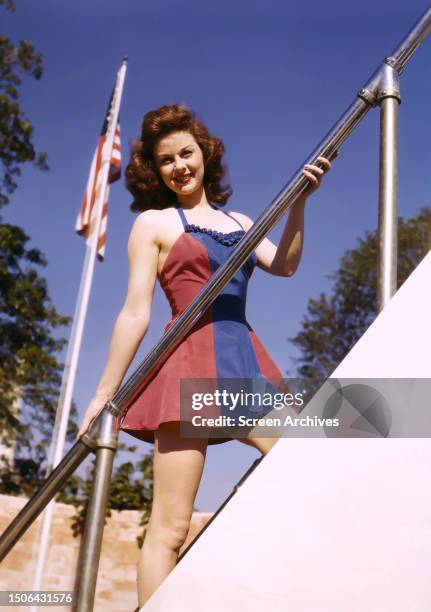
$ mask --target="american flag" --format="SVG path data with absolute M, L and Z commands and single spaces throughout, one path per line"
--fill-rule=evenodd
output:
M 93 234 L 96 230 L 96 204 L 98 200 L 98 195 L 103 187 L 101 170 L 104 151 L 108 129 L 109 128 L 114 97 L 114 92 L 113 92 L 109 103 L 107 112 L 97 146 L 93 157 L 86 190 L 79 215 L 78 215 L 75 228 L 77 233 L 85 237 L 87 245 L 91 244 L 93 238 Z M 121 175 L 121 158 L 120 125 L 118 120 L 116 127 L 107 184 L 102 212 L 102 217 L 99 234 L 97 242 L 97 253 L 99 260 L 103 261 L 105 254 L 108 207 L 109 185 L 119 179 Z

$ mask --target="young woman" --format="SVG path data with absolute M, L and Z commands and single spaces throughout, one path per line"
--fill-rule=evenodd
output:
M 96 392 L 85 414 L 78 436 L 84 433 L 107 400 L 114 395 L 149 326 L 153 292 L 158 279 L 172 307 L 172 319 L 165 332 L 192 301 L 217 267 L 227 259 L 237 243 L 254 222 L 245 214 L 220 210 L 231 194 L 231 188 L 222 184 L 224 169 L 222 165 L 223 143 L 209 133 L 205 125 L 184 105 L 162 106 L 144 116 L 140 140 L 135 145 L 126 174 L 127 187 L 134 196 L 132 210 L 141 212 L 133 226 L 129 241 L 130 270 L 127 297 L 116 322 L 106 364 Z M 324 169 L 307 165 L 303 171 L 311 185 L 291 209 L 278 247 L 265 238 L 255 252 L 230 281 L 203 316 L 149 382 L 121 421 L 120 428 L 138 438 L 154 443 L 154 499 L 138 569 L 138 598 L 141 607 L 173 568 L 188 532 L 195 499 L 203 468 L 208 443 L 222 442 L 227 439 L 187 438 L 180 436 L 179 390 L 181 378 L 250 378 L 283 379 L 281 374 L 244 317 L 247 283 L 255 265 L 269 273 L 280 276 L 291 276 L 299 264 L 303 242 L 304 209 L 307 198 L 319 185 L 324 172 L 330 169 L 330 162 L 323 158 L 318 158 Z M 247 438 L 242 441 L 255 447 L 263 454 L 267 453 L 276 441 L 272 438 Z

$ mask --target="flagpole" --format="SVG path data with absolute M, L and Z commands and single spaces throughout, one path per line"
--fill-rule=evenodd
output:
M 115 135 L 127 67 L 127 58 L 124 59 L 118 73 L 113 99 L 111 119 L 102 152 L 102 160 L 100 174 L 100 181 L 101 189 L 97 195 L 95 204 L 96 212 L 94 227 L 91 236 L 91 244 L 87 246 L 69 344 L 67 352 L 55 422 L 50 448 L 46 476 L 59 464 L 63 456 L 66 435 L 81 344 L 91 289 L 98 246 L 99 235 L 102 222 L 103 210 L 108 187 L 108 179 Z M 42 579 L 49 541 L 50 532 L 55 501 L 53 499 L 48 505 L 43 515 L 39 549 L 33 591 L 41 590 Z M 38 606 L 32 606 L 31 612 L 38 610 Z

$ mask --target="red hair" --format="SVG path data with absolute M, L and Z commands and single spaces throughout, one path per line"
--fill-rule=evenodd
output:
M 225 150 L 222 140 L 210 134 L 204 123 L 196 119 L 195 115 L 187 106 L 179 104 L 163 106 L 144 115 L 141 127 L 141 137 L 133 143 L 131 158 L 126 170 L 126 187 L 132 193 L 134 200 L 131 206 L 132 211 L 139 212 L 152 208 L 163 209 L 173 205 L 177 199 L 175 192 L 169 189 L 160 178 L 154 159 L 154 147 L 159 139 L 173 132 L 180 131 L 190 132 L 202 150 L 204 162 L 204 187 L 207 198 L 211 201 L 224 205 L 233 192 L 229 185 L 222 185 L 222 180 L 225 174 L 225 168 L 221 161 Z

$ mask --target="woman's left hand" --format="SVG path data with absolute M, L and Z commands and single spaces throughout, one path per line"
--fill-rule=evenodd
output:
M 317 160 L 322 166 L 322 168 L 314 165 L 309 164 L 305 164 L 303 171 L 304 176 L 309 179 L 309 185 L 303 194 L 307 197 L 309 196 L 320 187 L 321 181 L 325 173 L 331 169 L 331 162 L 327 159 L 323 157 L 318 157 Z

